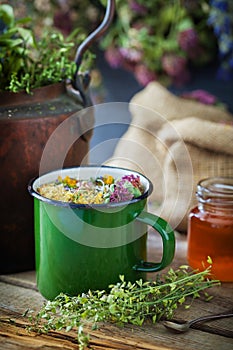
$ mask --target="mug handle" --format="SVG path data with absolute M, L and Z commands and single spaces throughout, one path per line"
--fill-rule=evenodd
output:
M 175 236 L 173 231 L 170 225 L 163 219 L 153 214 L 149 213 L 145 211 L 142 211 L 139 216 L 136 217 L 136 220 L 153 227 L 160 235 L 162 237 L 163 247 L 163 253 L 161 261 L 158 263 L 148 262 L 142 261 L 140 265 L 135 265 L 133 268 L 134 270 L 146 272 L 155 272 L 163 269 L 169 265 L 172 261 L 174 257 L 175 251 Z

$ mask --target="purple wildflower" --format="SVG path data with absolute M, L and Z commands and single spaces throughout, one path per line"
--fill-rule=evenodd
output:
M 141 187 L 140 178 L 137 174 L 137 176 L 135 176 L 132 174 L 128 175 L 126 175 L 122 177 L 122 180 L 125 181 L 130 181 L 128 182 L 132 183 L 133 186 L 136 187 L 140 188 Z
M 152 81 L 156 81 L 157 80 L 157 76 L 155 72 L 150 70 L 143 64 L 137 64 L 134 70 L 135 77 L 139 83 L 143 86 L 145 86 Z
M 119 51 L 123 58 L 127 59 L 127 60 L 132 62 L 135 63 L 139 62 L 142 58 L 142 52 L 140 50 L 133 48 L 127 48 L 121 47 L 119 50 Z
M 64 35 L 68 35 L 71 33 L 72 29 L 72 24 L 71 19 L 70 12 L 57 11 L 54 16 L 54 26 L 60 30 Z
M 122 66 L 123 62 L 123 58 L 118 48 L 110 47 L 105 51 L 104 55 L 106 60 L 112 68 L 118 68 Z
M 126 188 L 124 187 L 125 181 L 126 180 L 120 180 L 122 181 L 118 181 L 115 185 L 114 191 L 111 195 L 110 198 L 110 202 L 114 202 L 129 201 L 134 197 L 132 193 Z
M 214 105 L 217 101 L 216 97 L 208 92 L 204 90 L 199 89 L 191 92 L 186 92 L 181 95 L 182 97 L 195 100 L 200 102 L 204 104 L 210 105 Z
M 190 72 L 188 71 L 187 64 L 187 59 L 183 57 L 170 53 L 171 54 L 165 54 L 162 59 L 162 66 L 164 70 L 172 79 L 173 84 L 177 86 L 181 86 L 188 82 L 190 79 Z
M 140 177 L 139 176 L 135 176 L 132 174 L 128 175 L 124 175 L 120 180 L 116 181 L 114 190 L 110 197 L 110 202 L 114 202 L 127 201 L 132 200 L 136 195 L 136 197 L 140 196 L 141 193 L 143 193 L 143 188 L 140 181 Z
M 162 65 L 164 70 L 168 75 L 172 77 L 176 77 L 184 72 L 186 68 L 187 62 L 186 58 L 172 54 L 165 54 L 162 59 Z
M 190 28 L 179 32 L 178 39 L 179 46 L 182 47 L 180 48 L 186 52 L 187 52 L 188 56 L 192 56 L 194 51 L 196 50 L 199 45 L 199 41 L 197 33 L 193 28 Z
M 147 14 L 148 10 L 146 6 L 139 3 L 138 1 L 134 0 L 130 0 L 129 5 L 131 10 L 141 15 L 143 15 Z

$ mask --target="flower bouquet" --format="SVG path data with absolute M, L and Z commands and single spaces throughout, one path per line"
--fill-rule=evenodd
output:
M 233 2 L 229 0 L 173 1 L 165 2 L 161 0 L 130 0 L 126 1 L 116 0 L 117 16 L 115 22 L 108 34 L 100 44 L 105 51 L 105 58 L 113 68 L 123 67 L 131 71 L 141 85 L 146 86 L 150 81 L 159 80 L 166 84 L 172 83 L 178 86 L 184 85 L 190 78 L 191 67 L 195 65 L 204 65 L 213 61 L 220 60 L 220 65 L 217 74 L 220 79 L 231 79 L 233 75 Z

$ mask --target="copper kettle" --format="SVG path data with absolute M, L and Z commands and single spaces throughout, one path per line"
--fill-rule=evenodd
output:
M 51 135 L 61 123 L 75 113 L 92 105 L 88 89 L 90 81 L 89 72 L 81 76 L 79 69 L 83 55 L 90 45 L 105 33 L 113 19 L 115 8 L 115 0 L 108 0 L 104 19 L 98 28 L 88 36 L 78 48 L 75 56 L 76 70 L 73 80 L 62 84 L 57 84 L 36 89 L 33 94 L 4 92 L 0 94 L 0 162 L 1 166 L 0 177 L 1 190 L 0 213 L 0 273 L 10 273 L 34 269 L 34 241 L 33 218 L 33 202 L 27 191 L 28 180 L 38 175 L 39 165 L 44 147 Z M 85 121 L 85 131 L 82 130 L 82 122 L 76 125 L 81 136 L 76 141 L 69 151 L 64 162 L 64 167 L 80 165 L 87 155 L 89 148 L 89 143 L 94 125 L 94 118 L 88 114 Z M 62 139 L 58 141 L 48 170 L 55 169 L 57 164 L 52 162 L 62 150 L 63 144 Z M 63 139 L 70 135 L 62 134 Z

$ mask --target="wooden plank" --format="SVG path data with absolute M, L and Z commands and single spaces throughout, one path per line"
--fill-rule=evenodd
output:
M 27 331 L 25 327 L 31 324 L 24 318 L 20 315 L 14 312 L 9 313 L 9 310 L 0 309 L 1 318 L 0 341 L 3 345 L 8 344 L 8 345 L 21 343 L 26 349 L 33 345 L 33 348 L 38 349 L 47 344 L 55 349 L 77 349 L 76 334 L 74 331 L 68 333 L 62 332 L 52 332 L 38 336 L 36 333 Z M 119 333 L 122 329 L 109 325 L 107 326 L 104 324 L 101 329 L 95 332 L 88 327 L 87 328 L 87 332 L 92 335 L 90 344 L 93 349 L 97 346 L 97 348 L 102 345 L 102 349 L 115 349 L 128 350 L 134 348 L 142 350 L 146 349 L 149 350 L 170 350 L 171 348 L 154 344 L 137 337 L 133 338 L 133 334 L 130 329 L 125 329 L 125 332 L 119 338 Z
M 22 314 L 29 308 L 34 310 L 38 310 L 43 304 L 45 300 L 40 293 L 34 290 L 20 286 L 8 284 L 9 283 L 0 282 L 0 307 L 1 307 L 10 311 L 17 312 L 18 314 Z
M 4 275 L 0 275 L 0 280 L 1 282 L 5 282 L 9 284 L 21 286 L 26 288 L 33 289 L 37 290 L 36 283 L 36 278 L 35 271 L 26 271 L 28 272 L 23 272 L 12 274 Z
M 233 343 L 233 339 L 223 337 L 202 332 L 197 330 L 193 330 L 188 333 L 176 335 L 168 332 L 161 324 L 153 325 L 149 324 L 145 327 L 141 327 L 127 326 L 122 329 L 113 325 L 103 324 L 100 329 L 95 331 L 87 329 L 91 336 L 90 341 L 90 347 L 93 349 L 108 349 L 128 350 L 132 349 L 145 350 L 182 350 L 185 343 L 185 350 L 219 350 L 228 350 L 232 349 Z M 9 314 L 7 311 L 4 318 L 4 310 L 0 310 L 2 319 L 0 331 L 0 348 L 12 350 L 25 349 L 48 349 L 59 350 L 78 349 L 75 339 L 76 335 L 74 331 L 68 333 L 62 332 L 52 332 L 48 334 L 39 335 L 33 332 L 28 332 L 25 327 L 29 323 L 20 316 L 13 313 Z

